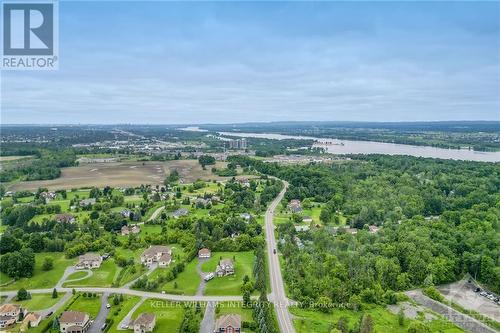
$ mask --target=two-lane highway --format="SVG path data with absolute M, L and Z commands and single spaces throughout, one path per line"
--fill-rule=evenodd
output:
M 281 273 L 279 259 L 277 253 L 274 253 L 277 249 L 274 231 L 273 216 L 276 208 L 282 199 L 288 187 L 288 183 L 284 182 L 284 188 L 280 193 L 273 201 L 266 212 L 265 219 L 266 237 L 269 269 L 271 284 L 271 290 L 270 301 L 274 304 L 281 333 L 293 333 L 295 332 L 290 314 L 288 310 L 289 301 L 286 296 L 283 279 Z

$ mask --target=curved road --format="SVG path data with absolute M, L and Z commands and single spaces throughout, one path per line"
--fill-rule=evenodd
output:
M 281 333 L 293 333 L 295 332 L 290 314 L 288 310 L 289 301 L 286 296 L 283 279 L 281 273 L 279 259 L 277 254 L 274 254 L 274 250 L 277 249 L 274 231 L 273 217 L 274 211 L 283 198 L 288 186 L 287 182 L 283 181 L 284 185 L 283 189 L 270 205 L 266 212 L 265 218 L 266 238 L 268 258 L 270 278 L 271 282 L 271 290 L 270 301 L 274 304 Z

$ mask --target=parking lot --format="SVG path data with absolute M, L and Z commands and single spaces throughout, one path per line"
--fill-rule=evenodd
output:
M 481 290 L 476 292 L 477 288 L 480 288 L 474 282 L 470 283 L 466 280 L 462 280 L 451 284 L 442 286 L 438 288 L 445 298 L 461 306 L 466 309 L 473 310 L 489 318 L 500 322 L 500 305 L 494 301 L 498 296 L 493 294 L 489 299 L 488 296 L 489 292 Z

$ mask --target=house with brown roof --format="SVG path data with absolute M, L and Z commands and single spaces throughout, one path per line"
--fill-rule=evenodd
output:
M 156 322 L 156 317 L 154 314 L 148 313 L 141 313 L 133 322 L 131 326 L 133 327 L 134 333 L 141 333 L 152 332 L 155 326 Z
M 76 269 L 90 269 L 99 268 L 102 262 L 102 257 L 97 253 L 87 253 L 83 255 L 80 255 L 79 258 L 78 262 L 75 266 Z
M 140 226 L 136 225 L 134 225 L 130 227 L 126 225 L 123 225 L 121 229 L 121 235 L 125 236 L 131 234 L 129 233 L 135 234 L 137 234 L 141 232 Z
M 28 313 L 24 318 L 23 323 L 26 327 L 37 327 L 39 324 L 42 318 L 40 314 L 35 313 L 31 312 L 32 313 Z
M 207 248 L 203 248 L 198 251 L 198 257 L 201 258 L 210 258 L 211 256 L 211 251 Z
M 171 261 L 171 256 L 172 252 L 170 247 L 158 245 L 153 245 L 143 252 L 141 256 L 141 262 L 144 264 L 149 265 L 155 262 L 158 262 L 160 267 L 165 267 L 169 265 Z
M 225 276 L 229 275 L 234 274 L 234 265 L 231 259 L 224 259 L 220 261 L 216 268 L 216 275 L 219 277 Z
M 0 306 L 0 328 L 4 328 L 13 325 L 17 322 L 18 322 L 21 311 L 22 312 L 24 316 L 25 311 L 20 305 L 16 304 L 7 303 Z
M 56 222 L 65 223 L 72 223 L 75 221 L 75 217 L 73 215 L 65 213 L 61 214 L 56 214 L 54 218 L 54 219 Z
M 158 266 L 161 267 L 166 267 L 171 263 L 172 259 L 171 255 L 167 253 L 163 253 L 160 257 L 158 261 Z
M 229 314 L 221 316 L 217 320 L 215 326 L 214 333 L 240 333 L 241 331 L 241 316 L 237 314 Z
M 89 315 L 87 313 L 76 311 L 64 311 L 59 318 L 60 330 L 61 333 L 85 333 L 90 328 L 91 322 Z

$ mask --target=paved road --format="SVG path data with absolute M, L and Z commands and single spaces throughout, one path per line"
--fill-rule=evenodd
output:
M 161 206 L 152 213 L 151 217 L 147 220 L 148 222 L 151 221 L 155 220 L 165 208 L 165 206 Z
M 206 304 L 206 309 L 204 315 L 204 316 L 200 325 L 200 329 L 199 333 L 213 333 L 213 332 L 215 325 L 215 310 L 217 303 L 215 302 L 210 302 Z
M 78 292 L 109 293 L 108 294 L 113 293 L 158 299 L 168 301 L 191 302 L 213 302 L 236 301 L 242 301 L 242 296 L 190 296 L 184 295 L 164 294 L 156 292 L 149 292 L 124 288 L 113 288 L 91 287 L 78 287 L 74 288 L 59 288 L 57 290 L 62 293 L 66 292 L 70 292 L 74 289 Z M 30 293 L 35 294 L 52 293 L 53 289 L 49 288 L 50 289 L 35 289 L 29 290 Z M 17 291 L 2 291 L 2 295 L 8 296 L 17 295 Z M 258 298 L 256 295 L 254 299 Z
M 284 182 L 284 188 L 280 193 L 273 201 L 266 212 L 265 218 L 266 236 L 269 270 L 271 282 L 271 290 L 270 301 L 274 304 L 281 333 L 294 333 L 295 331 L 292 322 L 291 316 L 288 310 L 288 306 L 290 303 L 286 296 L 283 279 L 282 278 L 278 255 L 274 253 L 274 249 L 277 249 L 275 236 L 274 232 L 273 215 L 276 208 L 282 199 L 288 186 L 288 183 Z
M 101 332 L 101 329 L 105 322 L 110 310 L 106 306 L 108 303 L 108 299 L 109 295 L 108 293 L 104 293 L 101 297 L 101 304 L 99 313 L 90 327 L 88 331 L 90 333 L 97 333 Z

